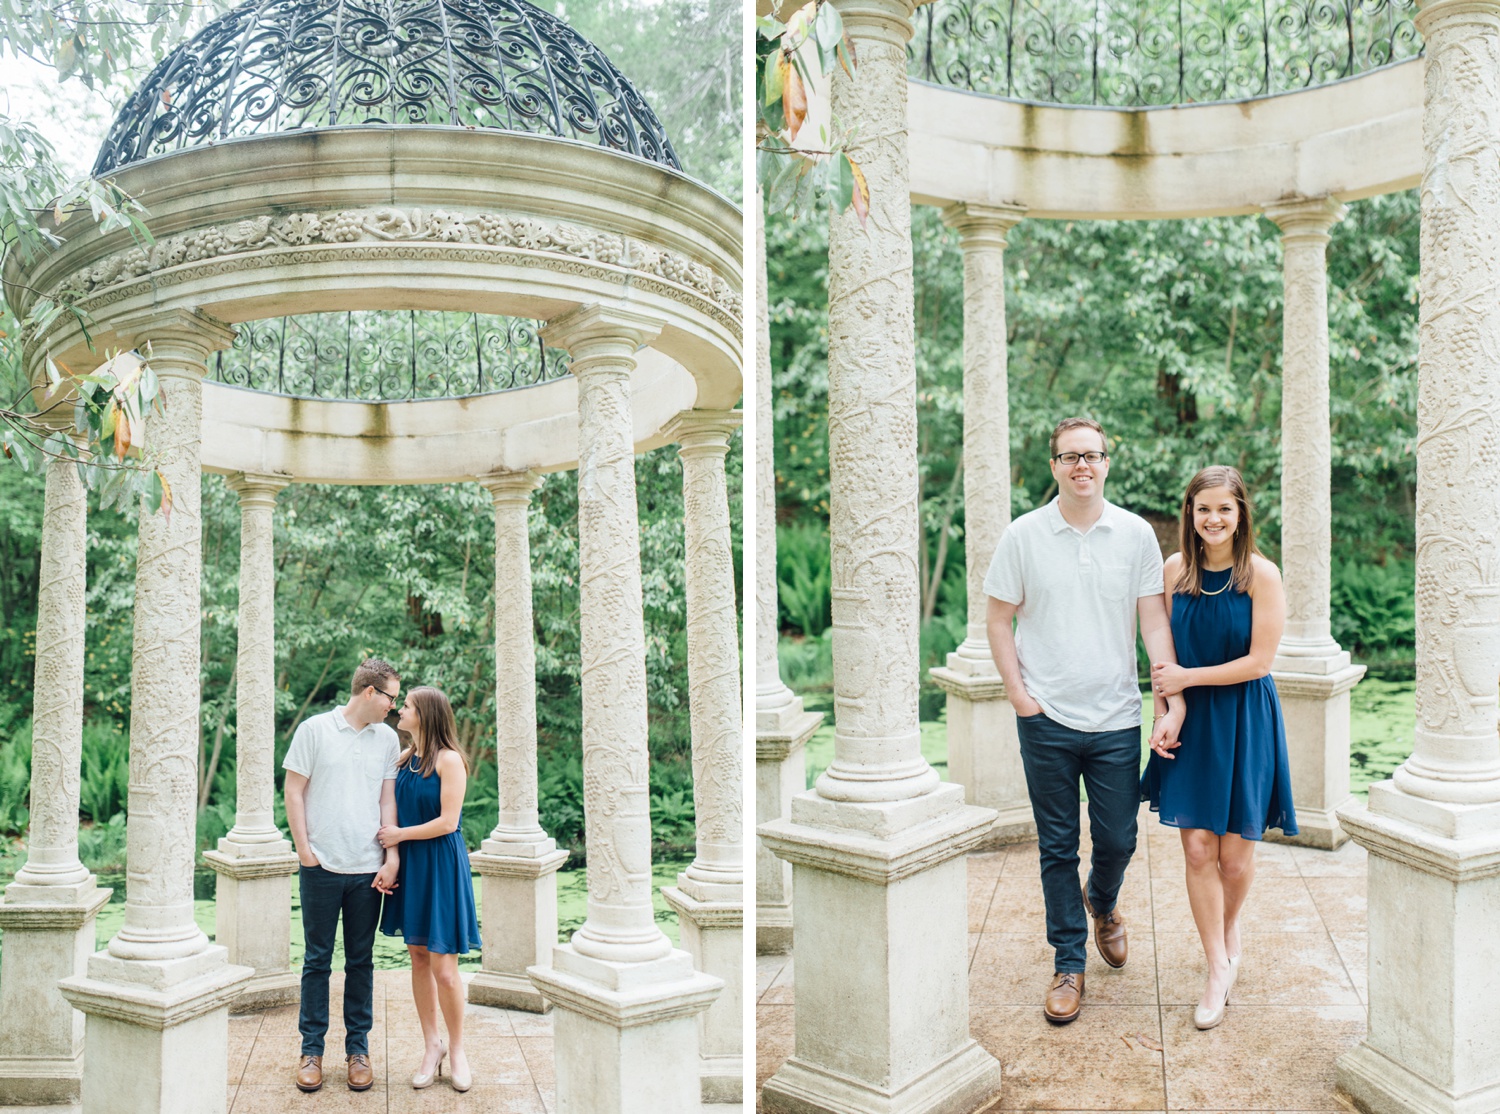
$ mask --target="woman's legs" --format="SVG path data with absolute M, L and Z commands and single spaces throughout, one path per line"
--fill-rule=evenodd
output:
M 470 1076 L 469 1068 L 463 1048 L 463 1018 L 465 1007 L 465 993 L 458 969 L 458 958 L 457 954 L 428 953 L 431 976 L 435 984 L 437 1000 L 441 1008 L 448 1032 L 449 1044 L 450 1070 L 453 1076 L 461 1080 Z
M 441 1036 L 437 1021 L 439 990 L 435 980 L 433 960 L 445 958 L 441 956 L 433 957 L 425 946 L 407 945 L 412 964 L 412 984 L 413 996 L 425 1044 L 424 1054 L 418 1074 L 431 1075 L 436 1068 L 441 1050 Z
M 1186 861 L 1186 885 L 1191 908 L 1208 963 L 1208 980 L 1198 1005 L 1205 1010 L 1215 1010 L 1223 1002 L 1230 980 L 1230 967 L 1225 945 L 1225 886 L 1220 871 L 1220 837 L 1211 831 L 1200 829 L 1182 829 L 1180 833 Z
M 1241 950 L 1239 916 L 1253 880 L 1255 865 L 1255 842 L 1233 834 L 1227 834 L 1219 838 L 1218 867 L 1222 883 L 1224 938 L 1226 953 L 1231 958 L 1239 956 Z

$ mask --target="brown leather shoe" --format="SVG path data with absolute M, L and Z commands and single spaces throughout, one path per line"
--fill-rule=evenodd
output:
M 303 1092 L 316 1092 L 322 1087 L 323 1080 L 320 1056 L 303 1055 L 296 1076 L 296 1085 Z
M 1057 972 L 1044 1001 L 1044 1014 L 1049 1021 L 1058 1024 L 1064 1024 L 1077 1019 L 1081 1009 L 1081 1000 L 1084 993 L 1085 977 L 1082 972 Z
M 347 1078 L 348 1086 L 351 1091 L 364 1091 L 370 1089 L 373 1083 L 373 1071 L 367 1054 L 353 1054 L 347 1057 Z
M 1113 968 L 1123 967 L 1127 960 L 1127 934 L 1123 919 L 1116 909 L 1102 916 L 1096 915 L 1089 901 L 1086 883 L 1083 887 L 1083 899 L 1086 911 L 1095 921 L 1095 942 L 1101 956 L 1108 965 Z

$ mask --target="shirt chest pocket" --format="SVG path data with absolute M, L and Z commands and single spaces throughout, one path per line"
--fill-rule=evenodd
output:
M 1134 579 L 1134 569 L 1128 565 L 1117 565 L 1097 564 L 1094 568 L 1095 577 L 1100 595 L 1111 601 L 1124 601 L 1129 595 Z
M 378 750 L 374 750 L 359 757 L 358 764 L 368 781 L 377 782 L 382 781 L 387 769 L 387 762 L 384 754 Z

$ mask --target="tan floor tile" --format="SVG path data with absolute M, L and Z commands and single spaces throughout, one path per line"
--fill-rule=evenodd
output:
M 1002 873 L 1009 856 L 1007 848 L 998 850 L 972 853 L 967 856 L 967 870 L 970 881 L 980 878 L 997 879 Z
M 296 1035 L 298 1031 L 299 1008 L 296 1004 L 272 1008 L 260 1013 L 261 1023 L 258 1033 L 262 1036 Z
M 1343 1110 L 1334 1096 L 1334 1060 L 1355 1045 L 1365 1032 L 1365 1010 L 1358 1006 L 1321 1007 L 1243 1006 L 1234 1004 L 1220 1027 L 1206 1032 L 1196 1031 L 1191 1007 L 1163 1008 L 1163 1021 L 1168 1107 L 1172 1110 L 1292 1110 L 1317 1111 Z
M 1054 971 L 1055 953 L 1043 935 L 986 933 L 970 971 L 970 1017 L 976 1017 L 999 1006 L 1028 1006 L 1039 1010 Z M 1084 1005 L 1155 1005 L 1157 1001 L 1154 945 L 1150 932 L 1142 931 L 1131 936 L 1129 961 L 1124 968 L 1112 969 L 1099 960 L 1090 941 Z
M 1363 877 L 1367 874 L 1368 856 L 1367 850 L 1351 840 L 1335 851 L 1327 851 L 1311 848 L 1295 846 L 1291 848 L 1292 856 L 1303 876 L 1308 878 L 1338 876 Z
M 1245 934 L 1243 965 L 1232 995 L 1234 1004 L 1253 1005 L 1354 1006 L 1361 1002 L 1345 969 L 1345 963 L 1329 937 L 1323 932 Z M 1157 934 L 1161 996 L 1163 1005 L 1197 1005 L 1208 972 L 1198 933 L 1162 933 Z
M 1024 930 L 1029 926 L 1045 926 L 1045 905 L 1040 878 L 1033 864 L 1032 868 L 1007 871 L 998 882 L 991 905 L 990 921 L 987 925 L 991 931 Z
M 971 968 L 980 942 L 982 937 L 980 933 L 972 932 L 968 934 L 968 956 L 970 968 Z
M 465 1036 L 465 1052 L 475 1081 L 487 1084 L 529 1084 L 533 1081 L 530 1067 L 515 1037 L 499 1039 L 475 1039 Z M 387 1051 L 391 1077 L 397 1083 L 407 1081 L 418 1069 L 425 1053 L 425 1045 L 419 1037 L 412 1040 L 392 1043 Z M 443 1079 L 448 1078 L 452 1061 L 445 1059 L 442 1067 Z
M 295 1074 L 300 1060 L 301 1044 L 300 1037 L 262 1036 L 256 1040 L 244 1066 L 240 1081 L 243 1084 L 259 1084 L 285 1078 L 289 1083 Z M 325 1072 L 331 1069 L 333 1057 L 324 1055 Z
M 366 1092 L 350 1092 L 341 1077 L 336 1082 L 326 1076 L 324 1087 L 314 1094 L 303 1094 L 297 1090 L 289 1077 L 285 1084 L 240 1084 L 231 1114 L 335 1114 L 346 1111 L 350 1114 L 384 1114 L 388 1108 L 387 1089 L 377 1085 Z
M 546 1086 L 555 1086 L 555 1074 L 552 1039 L 548 1038 L 528 1037 L 518 1037 L 517 1039 L 533 1079 L 539 1087 Z
M 434 1114 L 454 1114 L 477 1111 L 500 1111 L 506 1114 L 544 1114 L 544 1108 L 536 1086 L 529 1084 L 518 1086 L 479 1083 L 477 1074 L 476 1081 L 468 1093 L 454 1092 L 446 1078 L 424 1090 L 415 1090 L 409 1086 L 394 1086 L 390 1089 L 389 1114 L 420 1114 L 425 1111 Z
M 506 1011 L 515 1034 L 519 1037 L 524 1036 L 537 1037 L 544 1036 L 550 1039 L 554 1031 L 553 1013 L 540 1014 L 516 1010 Z
M 1332 931 L 1330 935 L 1344 963 L 1345 968 L 1362 1003 L 1368 1004 L 1368 933 L 1363 931 L 1353 932 Z
M 756 1011 L 756 1037 L 757 1041 L 756 1080 L 757 1097 L 767 1080 L 792 1055 L 795 1040 L 794 1025 L 794 1010 L 792 1006 L 773 1005 L 759 1007 Z
M 1362 932 L 1367 930 L 1367 885 L 1365 876 L 1346 877 L 1309 877 L 1304 881 L 1329 932 Z
M 464 1019 L 465 1031 L 475 1036 L 512 1037 L 516 1035 L 508 1011 L 491 1007 L 468 1005 L 465 1010 Z
M 1135 1038 L 1138 1033 L 1154 1040 L 1161 1037 L 1157 1007 L 1089 1005 L 1087 997 L 1079 1020 L 1065 1026 L 1052 1026 L 1043 1016 L 1039 1001 L 1031 1006 L 993 1008 L 974 1018 L 970 1026 L 977 1040 L 1002 1062 L 1002 1109 L 1162 1110 L 1165 1106 L 1162 1078 L 1162 1054 L 1145 1047 Z
M 759 999 L 762 1004 L 791 1004 L 794 1000 L 794 958 L 784 956 L 784 962 L 776 977 Z
M 971 871 L 968 879 L 967 888 L 968 932 L 982 932 L 1000 879 L 1000 874 L 981 873 L 977 875 Z
M 756 995 L 757 1001 L 775 979 L 780 972 L 782 967 L 789 961 L 789 956 L 778 955 L 774 956 L 757 956 L 756 963 Z
M 1257 877 L 1242 913 L 1241 927 L 1246 933 L 1319 931 L 1323 929 L 1322 920 L 1303 879 L 1287 877 Z M 1152 886 L 1156 930 L 1160 932 L 1196 931 L 1184 880 L 1155 879 Z
M 1300 871 L 1291 846 L 1262 840 L 1255 849 L 1255 859 L 1257 878 L 1262 879 L 1277 877 L 1300 877 Z

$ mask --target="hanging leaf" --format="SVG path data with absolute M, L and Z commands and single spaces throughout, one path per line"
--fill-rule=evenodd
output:
M 114 453 L 117 459 L 123 460 L 129 451 L 131 444 L 131 424 L 129 415 L 123 406 L 116 399 L 112 404 L 117 411 L 115 422 Z
M 802 78 L 796 67 L 788 61 L 782 98 L 783 108 L 789 140 L 794 143 L 807 115 L 808 107 L 806 88 Z
M 870 193 L 868 185 L 862 170 L 852 158 L 845 154 L 844 158 L 849 168 L 852 179 L 852 193 L 851 202 L 862 227 L 867 227 L 867 218 L 869 210 Z

